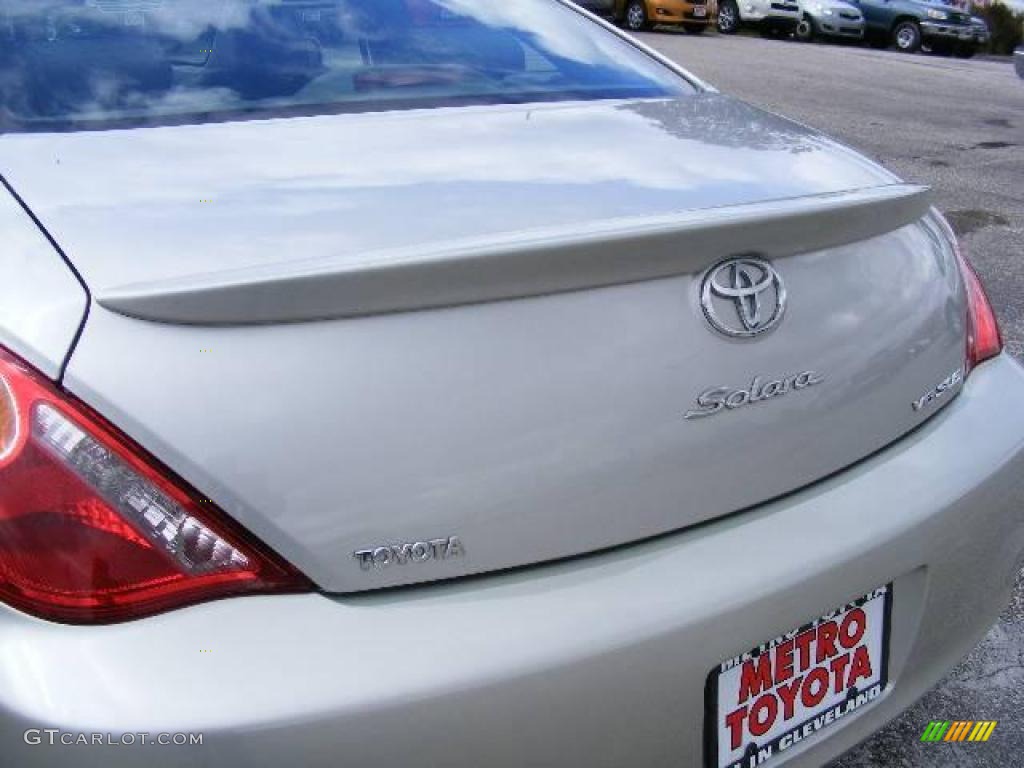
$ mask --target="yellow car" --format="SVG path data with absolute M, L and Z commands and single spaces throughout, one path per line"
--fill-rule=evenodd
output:
M 640 31 L 656 25 L 667 25 L 680 26 L 689 34 L 700 34 L 715 23 L 716 3 L 712 0 L 614 0 L 614 19 L 631 31 Z

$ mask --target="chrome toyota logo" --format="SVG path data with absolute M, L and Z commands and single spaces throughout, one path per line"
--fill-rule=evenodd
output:
M 701 287 L 701 305 L 709 324 L 716 330 L 729 337 L 746 338 L 757 336 L 776 327 L 782 319 L 786 305 L 786 290 L 780 275 L 767 261 L 753 256 L 730 258 L 710 268 L 705 275 Z

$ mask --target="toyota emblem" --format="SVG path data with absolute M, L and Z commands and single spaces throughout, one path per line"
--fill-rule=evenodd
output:
M 786 290 L 780 275 L 770 263 L 754 256 L 742 256 L 728 259 L 713 266 L 706 272 L 701 285 L 701 306 L 708 322 L 718 332 L 733 338 L 751 338 L 770 331 L 781 322 L 786 308 Z

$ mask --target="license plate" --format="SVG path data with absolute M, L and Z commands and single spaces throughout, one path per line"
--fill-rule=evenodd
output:
M 693 16 L 698 18 L 702 17 L 706 17 L 707 12 L 707 8 L 703 6 L 695 6 L 693 9 Z
M 711 768 L 750 768 L 774 763 L 774 759 L 796 745 L 839 723 L 844 717 L 875 703 L 887 684 L 888 650 L 892 595 L 892 584 L 875 590 L 819 618 L 723 663 L 709 673 L 706 690 L 707 765 Z

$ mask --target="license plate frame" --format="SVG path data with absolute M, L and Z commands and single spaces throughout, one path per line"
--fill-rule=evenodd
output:
M 777 758 L 793 746 L 824 731 L 829 731 L 848 714 L 865 709 L 878 701 L 887 688 L 892 620 L 893 584 L 888 583 L 788 632 L 719 664 L 708 673 L 705 686 L 705 768 L 754 768 L 778 764 Z M 782 727 L 773 726 L 760 737 L 752 737 L 746 725 L 741 726 L 740 750 L 733 749 L 732 736 L 736 724 L 724 727 L 726 710 L 735 713 L 743 692 L 751 693 L 752 687 L 743 688 L 744 666 L 749 660 L 754 670 L 758 670 L 762 654 L 769 656 L 773 687 L 759 690 L 761 695 L 776 694 L 776 708 L 784 715 L 786 697 L 773 693 L 782 686 L 792 695 L 793 709 L 791 718 L 782 717 Z M 850 670 L 849 680 L 853 679 L 853 664 L 859 647 L 866 646 L 872 674 L 866 679 L 858 678 L 853 690 L 835 692 L 836 674 L 830 666 L 841 654 L 826 657 L 823 662 L 817 660 L 819 639 L 834 625 L 841 631 L 845 620 L 850 615 L 843 641 L 836 641 L 836 650 L 843 649 L 851 658 L 845 668 Z M 784 661 L 790 657 L 779 648 L 806 636 L 813 633 L 807 653 L 811 663 L 800 677 L 800 693 L 791 692 L 802 664 L 794 660 L 792 676 L 777 683 L 774 674 L 780 654 Z M 831 669 L 825 697 L 812 708 L 803 707 L 802 683 L 816 669 Z M 852 613 L 858 608 L 866 618 L 863 636 L 870 636 L 846 648 L 845 642 L 852 639 L 851 628 L 859 617 Z M 749 714 L 762 696 L 749 695 Z M 757 707 L 760 714 L 771 707 Z M 729 694 L 735 684 L 737 696 Z M 828 642 L 822 642 L 823 649 L 828 651 Z M 864 671 L 862 662 L 856 670 Z
M 694 6 L 693 10 L 693 14 L 694 18 L 699 18 L 703 19 L 707 17 L 707 6 Z

